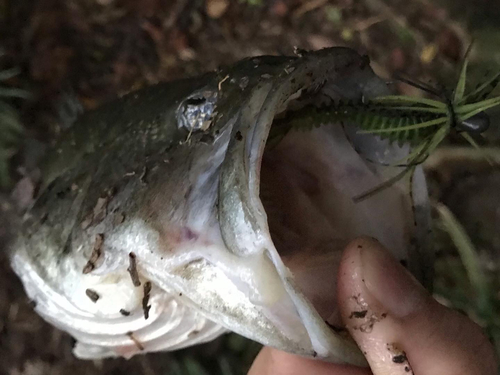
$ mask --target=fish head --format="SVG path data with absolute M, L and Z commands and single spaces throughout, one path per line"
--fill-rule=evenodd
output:
M 387 93 L 386 83 L 373 73 L 366 58 L 347 48 L 332 48 L 291 57 L 275 56 L 250 58 L 201 77 L 160 86 L 126 96 L 110 106 L 87 115 L 60 144 L 63 149 L 72 139 L 73 158 L 57 151 L 48 165 L 65 165 L 52 173 L 34 207 L 27 213 L 21 233 L 12 249 L 12 263 L 43 318 L 77 338 L 75 353 L 80 358 L 126 357 L 150 351 L 173 350 L 211 340 L 229 330 L 261 343 L 293 353 L 339 363 L 367 364 L 353 340 L 339 328 L 341 324 L 335 294 L 336 274 L 344 246 L 355 237 L 365 235 L 377 238 L 423 282 L 429 281 L 430 258 L 427 241 L 429 220 L 426 182 L 419 168 L 411 181 L 402 181 L 363 202 L 354 202 L 353 197 L 382 181 L 397 169 L 386 166 L 408 154 L 408 150 L 371 135 L 356 133 L 356 123 L 327 122 L 319 126 L 313 118 L 306 131 L 292 129 L 276 144 L 270 146 L 269 135 L 275 121 L 310 104 L 328 105 L 337 100 L 360 100 Z

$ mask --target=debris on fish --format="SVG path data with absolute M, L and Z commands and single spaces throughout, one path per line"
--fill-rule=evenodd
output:
M 131 93 L 82 116 L 67 132 L 44 161 L 44 179 L 35 203 L 24 217 L 23 227 L 11 250 L 12 266 L 23 282 L 28 296 L 36 302 L 36 311 L 48 321 L 76 338 L 75 356 L 90 359 L 176 349 L 207 342 L 230 330 L 257 341 L 292 353 L 340 363 L 366 364 L 354 341 L 331 328 L 340 324 L 335 303 L 336 269 L 344 246 L 358 235 L 375 236 L 423 282 L 430 281 L 432 265 L 428 242 L 429 217 L 426 184 L 419 168 L 412 181 L 401 181 L 364 202 L 354 203 L 351 198 L 400 170 L 384 165 L 402 159 L 409 151 L 375 136 L 356 133 L 356 124 L 326 124 L 306 132 L 292 130 L 270 148 L 265 144 L 274 120 L 309 103 L 323 104 L 339 98 L 356 99 L 388 93 L 385 83 L 373 73 L 366 58 L 347 48 L 336 47 L 289 57 L 264 56 L 246 59 L 234 65 L 200 77 L 162 84 Z

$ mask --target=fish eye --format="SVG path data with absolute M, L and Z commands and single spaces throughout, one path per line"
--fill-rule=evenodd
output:
M 476 114 L 468 119 L 463 121 L 456 126 L 458 130 L 466 131 L 466 132 L 479 134 L 482 133 L 488 129 L 490 124 L 490 119 L 488 115 L 483 111 Z

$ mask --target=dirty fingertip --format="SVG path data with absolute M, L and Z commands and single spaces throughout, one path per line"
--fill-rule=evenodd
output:
M 383 262 L 389 262 L 389 268 L 395 265 L 402 267 L 394 260 L 387 260 L 393 257 L 387 253 L 379 242 L 371 238 L 363 237 L 351 242 L 346 248 L 340 265 L 338 279 L 338 295 L 341 315 L 346 328 L 354 339 L 367 359 L 374 374 L 411 374 L 411 368 L 406 358 L 406 354 L 398 344 L 399 338 L 399 332 L 394 322 L 391 311 L 378 300 L 366 285 L 375 282 L 367 277 L 374 278 L 376 283 L 379 276 L 370 274 L 376 271 L 367 271 L 368 267 L 380 267 Z M 371 265 L 366 265 L 367 259 L 376 263 Z M 401 276 L 390 273 L 389 278 Z M 366 252 L 375 258 L 367 258 Z M 387 272 L 383 268 L 382 272 Z
M 374 238 L 364 237 L 355 240 L 348 245 L 342 259 L 339 275 L 339 284 L 351 291 L 359 293 L 373 306 L 385 311 L 395 318 L 404 318 L 418 311 L 430 296 L 412 274 L 408 271 Z
M 368 237 L 363 237 L 353 241 L 347 246 L 342 258 L 340 265 L 338 277 L 338 295 L 341 315 L 344 323 L 351 333 L 358 331 L 368 331 L 370 328 L 364 324 L 367 317 L 372 314 L 373 307 L 376 311 L 380 306 L 375 306 L 372 300 L 367 296 L 362 266 L 362 253 L 363 249 L 376 246 L 377 242 Z

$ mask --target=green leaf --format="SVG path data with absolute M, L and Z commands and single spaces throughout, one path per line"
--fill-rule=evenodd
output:
M 0 143 L 6 143 L 7 137 L 14 137 L 18 135 L 22 132 L 22 128 L 20 123 L 18 117 L 0 113 L 0 133 L 2 136 L 0 140 Z
M 398 181 L 405 177 L 408 173 L 409 174 L 413 173 L 415 166 L 409 166 L 391 178 L 385 181 L 371 189 L 363 193 L 352 198 L 354 203 L 358 203 L 365 200 L 369 198 L 390 187 Z
M 488 80 L 486 81 L 471 92 L 463 97 L 459 104 L 460 105 L 473 103 L 478 101 L 487 98 L 490 94 L 496 87 L 500 81 L 500 73 L 497 73 Z
M 483 152 L 483 148 L 480 147 L 468 132 L 460 132 L 461 136 L 470 144 L 481 153 L 485 160 L 487 160 L 490 165 L 495 165 L 495 162 L 489 156 L 486 152 Z
M 232 369 L 227 357 L 223 356 L 221 356 L 218 360 L 219 365 L 220 369 L 220 375 L 235 375 L 234 371 Z
M 7 187 L 10 182 L 9 175 L 8 161 L 10 154 L 9 150 L 15 144 L 19 137 L 19 136 L 23 129 L 16 111 L 10 106 L 0 100 L 0 187 Z
M 0 87 L 0 97 L 15 98 L 13 97 L 27 99 L 31 98 L 31 94 L 25 90 L 16 88 L 10 88 Z
M 9 183 L 9 159 L 15 149 L 15 146 L 23 129 L 19 116 L 15 109 L 1 99 L 3 98 L 29 98 L 30 94 L 26 91 L 21 89 L 2 86 L 0 86 L 0 187 L 6 187 Z M 21 72 L 18 68 L 5 69 L 7 70 L 0 71 L 0 82 L 13 78 Z M 0 49 L 0 57 L 4 54 Z
M 432 136 L 422 142 L 418 146 L 414 147 L 410 154 L 396 164 L 395 166 L 405 166 L 400 164 L 406 162 L 407 164 L 406 166 L 417 165 L 415 164 L 420 164 L 419 159 L 423 154 L 432 140 Z
M 458 103 L 463 99 L 465 90 L 468 60 L 467 56 L 470 50 L 471 46 L 469 46 L 469 48 L 464 59 L 460 73 L 456 88 L 455 89 L 453 102 Z
M 0 187 L 6 187 L 10 183 L 8 166 L 7 159 L 8 161 L 8 156 L 3 148 L 0 145 Z
M 438 203 L 436 208 L 441 220 L 442 225 L 450 237 L 457 249 L 468 276 L 471 285 L 474 289 L 480 311 L 490 308 L 490 287 L 480 264 L 479 257 L 471 240 L 465 230 L 452 213 L 445 205 Z
M 201 364 L 192 357 L 189 356 L 184 358 L 183 363 L 187 375 L 209 375 L 207 371 L 203 368 Z
M 7 80 L 16 76 L 20 73 L 20 69 L 18 68 L 12 68 L 2 71 L 0 71 L 0 81 L 2 81 Z
M 470 117 L 477 113 L 484 111 L 487 109 L 500 105 L 500 96 L 481 101 L 475 103 L 462 105 L 454 107 L 454 110 L 457 115 L 467 116 L 465 119 Z
M 394 176 L 364 193 L 357 196 L 353 197 L 353 201 L 356 203 L 360 202 L 373 196 L 391 186 L 398 181 L 403 178 L 408 174 L 413 174 L 416 165 L 423 163 L 427 158 L 429 154 L 433 152 L 438 145 L 445 139 L 450 129 L 449 122 L 447 126 L 443 126 L 428 140 L 410 154 L 408 166 L 402 171 Z M 415 155 L 414 156 L 410 158 L 411 155 Z
M 185 375 L 181 365 L 180 363 L 177 359 L 173 358 L 169 361 L 169 370 L 168 375 Z
M 408 162 L 404 170 L 394 176 L 371 189 L 366 192 L 352 198 L 356 204 L 357 203 L 373 196 L 391 186 L 398 181 L 403 178 L 408 174 L 413 174 L 416 166 L 424 162 L 427 158 L 447 136 L 450 130 L 450 118 L 445 118 L 443 123 L 443 119 L 438 119 L 442 121 L 441 124 L 447 124 L 436 131 L 433 135 L 418 146 L 405 158 Z M 400 127 L 400 129 L 409 128 L 411 127 Z
M 442 126 L 432 137 L 425 151 L 425 154 L 429 155 L 430 154 L 437 148 L 446 137 L 449 133 L 450 129 L 450 119 L 448 119 L 446 126 Z M 425 159 L 421 161 L 419 162 L 422 163 L 426 160 Z

